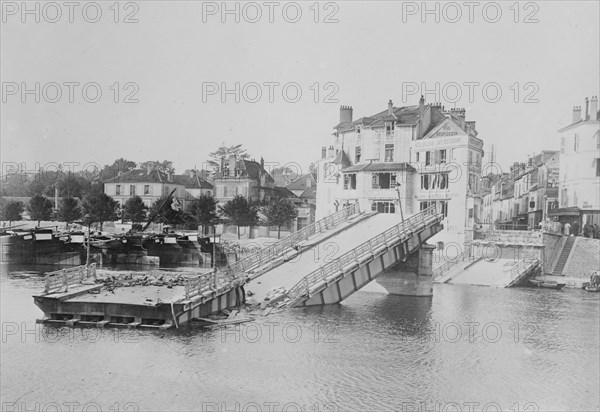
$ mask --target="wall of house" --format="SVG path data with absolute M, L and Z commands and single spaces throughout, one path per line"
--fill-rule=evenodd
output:
M 600 209 L 600 177 L 596 175 L 597 171 L 596 163 L 600 157 L 600 139 L 598 129 L 598 122 L 587 122 L 571 128 L 561 133 L 561 147 L 559 181 L 559 207 L 566 207 L 575 206 L 586 209 Z M 577 135 L 579 143 L 576 151 L 575 140 Z

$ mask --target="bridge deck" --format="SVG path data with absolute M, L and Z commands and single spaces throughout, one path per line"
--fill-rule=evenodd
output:
M 335 259 L 345 253 L 355 248 L 367 240 L 381 233 L 387 229 L 401 222 L 400 216 L 395 214 L 387 214 L 377 213 L 363 220 L 333 236 L 314 244 L 292 260 L 282 264 L 248 283 L 245 291 L 252 291 L 258 301 L 262 301 L 270 290 L 283 286 L 287 291 L 308 274 L 322 265 Z
M 496 287 L 504 287 L 512 281 L 513 275 L 510 270 L 516 263 L 514 259 L 501 259 L 494 261 L 488 261 L 483 259 L 474 263 L 466 269 L 457 271 L 453 277 L 447 282 L 454 284 L 465 284 Z

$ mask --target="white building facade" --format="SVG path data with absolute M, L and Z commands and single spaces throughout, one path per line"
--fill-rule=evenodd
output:
M 407 218 L 434 203 L 445 216 L 445 230 L 436 236 L 434 240 L 451 241 L 462 244 L 472 236 L 473 225 L 478 221 L 481 200 L 478 194 L 478 186 L 481 175 L 481 159 L 483 155 L 483 142 L 477 136 L 474 122 L 465 122 L 465 109 L 447 111 L 439 104 L 427 105 L 422 97 L 418 105 L 396 108 L 390 100 L 387 110 L 374 115 L 353 121 L 351 107 L 342 106 L 340 110 L 340 123 L 336 126 L 331 145 L 322 148 L 321 160 L 317 161 L 317 220 L 332 213 L 350 203 L 358 202 L 362 210 L 370 210 L 385 213 L 401 213 Z
M 571 214 L 578 211 L 581 225 L 587 222 L 600 224 L 600 112 L 598 112 L 598 96 L 593 96 L 591 100 L 585 99 L 585 110 L 582 115 L 581 107 L 577 106 L 573 109 L 573 116 L 571 124 L 559 130 L 561 139 L 559 185 L 559 209 L 571 208 Z M 563 211 L 559 210 L 555 213 L 560 215 Z

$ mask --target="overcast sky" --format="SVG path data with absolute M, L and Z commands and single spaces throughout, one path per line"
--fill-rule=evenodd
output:
M 240 11 L 222 16 L 221 2 L 179 1 L 143 1 L 120 4 L 118 16 L 112 2 L 98 2 L 103 15 L 96 19 L 96 9 L 84 2 L 75 7 L 70 23 L 68 7 L 62 7 L 60 20 L 56 10 L 39 4 L 39 24 L 34 14 L 21 15 L 21 2 L 3 2 L 1 53 L 3 96 L 1 119 L 1 162 L 25 162 L 30 169 L 34 162 L 94 162 L 104 165 L 121 156 L 135 161 L 172 159 L 178 172 L 201 165 L 220 144 L 243 144 L 254 158 L 282 164 L 295 161 L 304 168 L 319 157 L 321 145 L 329 145 L 333 126 L 339 122 L 339 105 L 353 105 L 355 119 L 386 109 L 389 98 L 398 106 L 417 104 L 423 85 L 430 90 L 426 102 L 440 101 L 448 107 L 465 107 L 486 147 L 495 143 L 498 161 L 504 166 L 543 149 L 559 149 L 557 129 L 570 123 L 574 104 L 584 106 L 584 98 L 599 94 L 599 1 L 574 1 L 510 2 L 480 2 L 471 10 L 458 1 L 459 9 L 439 3 L 439 24 L 434 14 L 421 16 L 421 2 L 362 1 L 278 3 L 269 5 L 228 2 L 229 7 Z M 221 85 L 234 89 L 236 81 L 240 86 L 238 103 L 234 92 L 221 97 Z M 40 83 L 39 104 L 34 93 L 21 96 L 22 86 L 35 90 L 35 82 Z M 67 82 L 76 82 L 72 103 Z M 94 100 L 97 87 L 103 92 L 97 103 L 86 102 Z M 59 84 L 62 97 L 58 99 L 54 82 Z M 435 83 L 439 83 L 439 97 L 434 96 Z M 459 89 L 463 98 L 453 104 Z M 298 86 L 303 96 L 295 98 Z M 474 94 L 469 102 L 470 83 Z M 498 86 L 503 96 L 495 97 Z M 302 14 L 297 21 L 298 4 Z M 498 4 L 503 15 L 497 17 Z

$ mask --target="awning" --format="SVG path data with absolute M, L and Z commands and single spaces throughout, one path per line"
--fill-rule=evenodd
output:
M 581 212 L 580 208 L 573 206 L 575 207 L 570 207 L 551 209 L 548 213 L 549 216 L 580 216 Z

